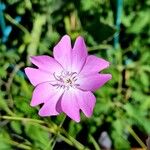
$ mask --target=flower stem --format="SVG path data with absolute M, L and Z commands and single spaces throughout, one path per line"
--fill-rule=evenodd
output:
M 16 22 L 16 20 L 12 18 L 9 14 L 5 14 L 6 19 L 14 25 L 16 26 L 25 33 L 25 34 L 30 35 L 29 31 L 22 25 L 20 23 Z
M 26 122 L 27 121 L 28 122 L 32 122 L 41 124 L 45 124 L 45 122 L 37 119 L 27 118 L 20 117 L 12 116 L 0 116 L 1 119 L 12 120 L 16 120 Z
M 134 131 L 129 125 L 128 130 L 129 132 L 139 144 L 140 146 L 146 150 L 146 146 L 143 142 Z
M 91 134 L 89 136 L 90 140 L 92 143 L 95 149 L 96 150 L 101 150 L 100 146 L 99 145 Z
M 42 129 L 47 131 L 58 136 L 65 142 L 71 146 L 75 146 L 78 150 L 90 150 L 87 148 L 82 144 L 74 138 L 68 134 L 68 132 L 64 129 L 61 128 L 66 117 L 64 117 L 64 118 L 59 126 L 58 126 L 54 123 L 47 123 L 44 121 L 36 119 L 28 118 L 19 117 L 15 116 L 0 116 L 0 119 L 11 120 L 13 120 L 31 123 L 34 125 L 36 124 L 41 126 L 39 127 L 43 128 Z M 47 126 L 48 124 L 48 128 Z
M 21 143 L 15 142 L 17 141 L 9 140 L 8 139 L 4 141 L 18 148 L 20 148 L 25 150 L 29 150 L 33 149 L 29 146 Z
M 77 149 L 82 150 L 90 150 L 82 144 L 74 138 L 68 134 L 64 129 L 62 132 L 63 134 L 64 132 L 64 134 L 73 144 Z
M 24 63 L 20 62 L 22 63 L 20 63 L 14 67 L 14 69 L 10 75 L 7 82 L 6 87 L 7 93 L 9 93 L 8 97 L 9 95 L 9 104 L 12 108 L 13 106 L 13 99 L 11 93 L 10 95 L 11 91 L 10 93 L 11 89 L 11 87 L 15 76 L 16 74 L 20 69 L 20 68 L 24 66 Z
M 56 144 L 57 137 L 59 133 L 59 131 L 55 134 L 54 138 L 53 142 L 54 141 L 52 145 L 51 150 L 53 150 Z M 59 126 L 59 128 L 61 128 L 66 118 L 66 116 L 65 114 Z

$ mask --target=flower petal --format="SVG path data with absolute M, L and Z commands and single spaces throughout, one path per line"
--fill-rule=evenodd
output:
M 68 35 L 64 35 L 66 36 L 63 36 L 61 40 L 59 42 L 54 48 L 54 53 L 53 51 L 54 57 L 64 68 L 65 69 L 69 71 L 71 67 L 71 52 L 72 50 L 70 37 Z
M 50 81 L 54 78 L 53 75 L 52 75 L 47 72 L 43 71 L 39 69 L 36 69 L 28 67 L 26 69 L 25 67 L 25 72 L 31 83 L 32 84 L 35 86 L 41 83 Z
M 72 70 L 73 72 L 77 72 L 78 73 L 80 71 L 84 64 L 86 60 L 87 54 L 88 56 L 87 51 L 86 45 L 83 38 L 84 37 L 79 36 L 76 40 L 72 51 Z
M 77 91 L 76 94 L 76 95 L 78 102 L 80 108 L 87 117 L 90 117 L 92 115 L 96 100 L 96 99 L 93 93 L 88 91 L 84 91 L 78 90 L 79 91 L 75 90 Z
M 33 93 L 32 99 L 30 105 L 32 106 L 36 106 L 47 101 L 51 99 L 51 97 L 55 95 L 57 91 L 55 89 L 50 83 L 46 82 L 44 83 L 42 83 L 38 85 L 37 86 L 34 90 Z
M 83 68 L 80 73 L 83 74 L 88 74 L 97 73 L 102 70 L 108 67 L 109 66 L 109 62 L 101 58 L 97 57 L 93 55 L 89 55 L 86 60 L 86 62 Z
M 97 74 L 99 73 L 85 76 L 81 76 L 81 73 L 78 77 L 78 80 L 79 88 L 83 90 L 91 91 L 95 91 L 96 90 L 102 86 L 109 80 L 112 78 L 111 74 Z
M 78 103 L 75 95 L 74 89 L 70 90 L 72 89 L 65 91 L 61 99 L 61 107 L 63 112 L 67 114 L 70 118 L 77 122 L 81 121 L 80 120 L 80 116 Z
M 42 56 L 31 56 L 30 58 L 31 62 L 37 66 L 38 68 L 39 66 L 39 69 L 47 71 L 51 73 L 57 72 L 61 72 L 62 71 L 62 67 L 54 58 L 44 55 Z
M 62 111 L 57 109 L 57 104 L 59 100 L 63 93 L 63 90 L 58 90 L 57 88 L 57 93 L 51 97 L 48 101 L 47 100 L 39 111 L 39 115 L 42 116 L 50 116 L 57 115 Z

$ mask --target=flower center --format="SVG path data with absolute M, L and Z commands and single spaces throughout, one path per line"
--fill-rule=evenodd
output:
M 59 75 L 55 73 L 53 74 L 56 81 L 56 83 L 52 85 L 55 86 L 58 88 L 62 88 L 66 90 L 69 90 L 69 88 L 74 88 L 78 86 L 77 82 L 76 84 L 77 78 L 77 73 L 75 72 L 62 71 Z

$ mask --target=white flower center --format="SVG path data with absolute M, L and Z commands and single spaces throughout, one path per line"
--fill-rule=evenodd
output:
M 62 88 L 66 90 L 69 90 L 69 88 L 74 88 L 78 86 L 80 86 L 76 83 L 77 81 L 77 73 L 75 72 L 62 71 L 59 75 L 55 73 L 53 74 L 56 81 L 56 83 L 52 85 L 55 86 L 58 88 Z

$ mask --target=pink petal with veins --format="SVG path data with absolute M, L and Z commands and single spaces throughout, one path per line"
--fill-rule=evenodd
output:
M 86 60 L 87 56 L 87 49 L 83 38 L 79 36 L 76 40 L 72 51 L 72 64 L 71 69 L 72 67 L 72 72 L 78 72 L 76 73 L 80 72 L 80 71 L 82 68 Z
M 64 69 L 69 70 L 71 69 L 71 52 L 72 50 L 70 37 L 67 35 L 63 36 L 62 38 L 56 46 L 55 46 L 53 51 L 54 57 L 63 67 Z

